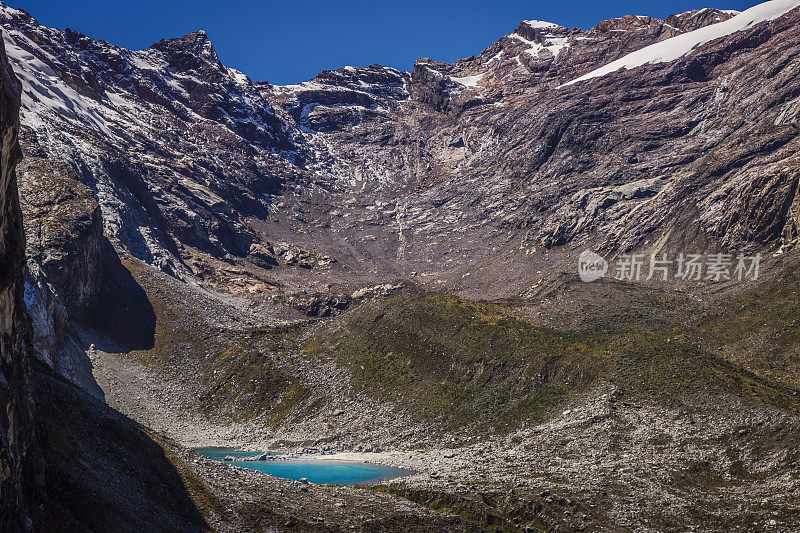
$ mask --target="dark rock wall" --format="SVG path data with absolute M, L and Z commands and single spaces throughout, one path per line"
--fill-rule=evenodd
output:
M 17 141 L 19 130 L 20 87 L 7 60 L 4 47 L 0 44 L 0 309 L 0 530 L 4 532 L 26 531 L 34 525 L 31 519 L 36 503 L 37 485 L 41 477 L 37 476 L 36 457 L 37 451 L 33 420 L 35 404 L 31 393 L 27 343 L 29 327 L 23 299 L 24 289 L 25 243 L 15 172 L 15 167 L 21 155 Z

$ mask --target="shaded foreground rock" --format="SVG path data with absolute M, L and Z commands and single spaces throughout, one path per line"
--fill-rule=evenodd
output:
M 35 525 L 33 521 L 42 502 L 43 483 L 40 451 L 35 428 L 35 401 L 30 382 L 30 326 L 23 302 L 25 254 L 25 242 L 18 196 L 15 168 L 21 154 L 17 142 L 19 131 L 20 86 L 8 63 L 4 48 L 0 45 L 0 466 L 0 530 L 11 532 L 28 531 Z

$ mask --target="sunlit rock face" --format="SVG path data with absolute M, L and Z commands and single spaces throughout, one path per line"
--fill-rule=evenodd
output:
M 586 31 L 529 19 L 477 55 L 451 63 L 420 58 L 410 73 L 379 65 L 326 71 L 309 81 L 284 87 L 256 81 L 222 64 L 208 36 L 200 31 L 134 52 L 70 31 L 43 27 L 22 10 L 0 9 L 11 59 L 26 85 L 22 100 L 22 124 L 38 145 L 35 157 L 67 169 L 98 198 L 103 231 L 137 257 L 181 279 L 193 278 L 233 291 L 262 291 L 266 285 L 288 290 L 309 285 L 316 271 L 287 260 L 275 250 L 297 249 L 336 260 L 325 281 L 362 286 L 412 272 L 442 281 L 439 286 L 487 296 L 513 292 L 539 273 L 562 269 L 587 245 L 610 255 L 680 238 L 683 231 L 701 232 L 710 244 L 734 250 L 775 250 L 792 246 L 795 238 L 797 96 L 798 10 L 782 0 L 754 16 L 705 8 L 661 19 L 634 15 L 605 21 Z M 672 54 L 681 38 L 697 41 L 687 53 Z M 730 28 L 712 40 L 702 38 L 708 28 Z M 765 202 L 772 206 L 765 215 L 752 208 Z M 650 50 L 647 61 L 635 62 L 641 50 Z M 677 231 L 668 221 L 683 220 Z M 628 67 L 609 70 L 618 61 Z

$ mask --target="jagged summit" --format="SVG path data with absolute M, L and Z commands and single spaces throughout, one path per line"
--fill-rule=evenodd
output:
M 519 36 L 528 41 L 537 42 L 541 43 L 550 38 L 558 36 L 566 36 L 571 32 L 567 28 L 553 23 L 538 21 L 522 21 L 511 36 Z
M 179 38 L 163 39 L 152 45 L 150 49 L 161 51 L 169 57 L 170 66 L 187 70 L 197 68 L 204 63 L 208 62 L 222 66 L 212 42 L 204 30 L 197 30 Z
M 165 51 L 181 51 L 192 52 L 205 57 L 211 57 L 215 52 L 212 42 L 204 30 L 198 30 L 189 33 L 181 37 L 160 40 L 149 48 Z
M 16 18 L 33 18 L 28 12 L 22 9 L 14 8 L 3 2 L 0 2 L 0 12 L 2 12 L 5 17 Z
M 700 28 L 638 50 L 570 82 L 573 83 L 602 76 L 623 69 L 632 69 L 648 64 L 664 63 L 674 61 L 693 52 L 705 43 L 745 30 L 761 23 L 773 20 L 800 6 L 800 0 L 772 0 L 753 7 L 741 13 L 724 13 L 729 16 L 723 21 L 719 22 L 722 12 L 714 13 L 713 23 Z M 697 11 L 694 15 L 708 14 L 708 11 Z

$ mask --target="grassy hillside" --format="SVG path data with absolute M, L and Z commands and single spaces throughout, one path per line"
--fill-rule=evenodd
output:
M 302 404 L 310 399 L 310 391 L 301 380 L 276 367 L 272 359 L 272 354 L 285 353 L 293 347 L 300 332 L 298 327 L 256 329 L 219 354 L 206 360 L 202 376 L 203 393 L 200 398 L 202 407 L 208 412 L 227 412 L 236 420 L 245 420 L 263 415 L 267 424 L 276 425 L 291 413 L 296 413 Z
M 785 389 L 738 368 L 724 360 L 688 344 L 673 342 L 656 335 L 641 333 L 593 333 L 565 331 L 544 327 L 513 315 L 513 308 L 500 304 L 471 302 L 440 294 L 412 294 L 366 304 L 333 321 L 318 326 L 305 343 L 304 350 L 308 358 L 334 358 L 351 370 L 353 387 L 381 400 L 392 401 L 421 418 L 437 420 L 449 429 L 470 426 L 486 430 L 509 430 L 523 421 L 541 421 L 569 405 L 572 400 L 603 383 L 614 383 L 626 397 L 669 403 L 692 403 L 719 393 L 740 394 L 751 401 L 762 401 L 797 410 L 798 404 Z
M 711 309 L 700 322 L 698 333 L 703 343 L 713 347 L 728 358 L 759 374 L 796 388 L 800 388 L 800 259 L 790 256 L 784 258 L 772 272 L 767 273 L 759 283 L 746 287 L 744 291 L 720 294 Z
M 800 272 L 789 260 L 761 283 L 729 295 L 721 292 L 709 311 L 685 294 L 654 291 L 614 283 L 570 285 L 538 302 L 519 300 L 477 303 L 442 294 L 411 294 L 363 304 L 337 317 L 311 325 L 227 333 L 199 322 L 195 309 L 129 264 L 131 274 L 144 286 L 156 318 L 152 333 L 152 348 L 135 353 L 139 359 L 157 368 L 167 367 L 179 372 L 192 368 L 192 377 L 199 376 L 199 405 L 206 413 L 241 420 L 257 418 L 272 426 L 314 412 L 326 402 L 338 400 L 318 390 L 285 359 L 301 351 L 311 366 L 334 360 L 348 369 L 354 390 L 396 405 L 421 420 L 433 420 L 446 429 L 474 427 L 482 431 L 509 431 L 524 421 L 543 421 L 601 384 L 615 384 L 627 397 L 674 403 L 703 401 L 720 392 L 739 395 L 796 410 L 798 379 L 800 336 L 796 318 L 800 312 Z

